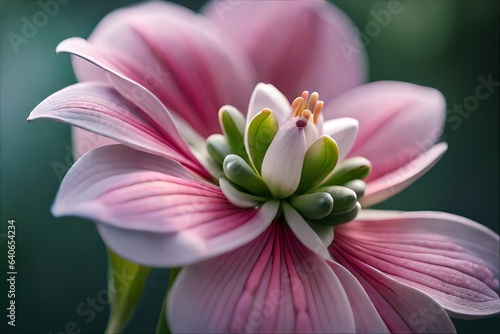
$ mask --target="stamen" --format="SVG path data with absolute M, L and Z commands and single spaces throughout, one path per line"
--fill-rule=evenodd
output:
M 293 102 L 291 106 L 292 106 L 292 117 L 297 117 L 301 111 L 304 107 L 305 102 L 303 98 L 304 97 L 297 97 Z
M 300 106 L 297 116 L 301 117 L 303 113 L 307 106 L 308 97 L 309 95 L 308 91 L 303 91 L 301 95 L 303 102 Z
M 306 120 L 310 120 L 309 119 L 312 113 L 311 112 L 309 109 L 305 109 L 302 113 L 302 118 L 303 116 Z
M 304 101 L 308 101 L 309 93 L 308 91 L 303 91 L 301 95 L 304 100 Z
M 315 106 L 315 105 L 318 101 L 319 97 L 319 94 L 317 92 L 313 92 L 310 97 L 308 105 L 308 109 L 312 111 L 314 110 Z
M 317 124 L 318 119 L 324 105 L 324 101 L 317 101 L 314 107 L 313 114 L 313 123 L 316 124 Z
M 292 117 L 303 117 L 307 120 L 309 120 L 310 116 L 313 115 L 313 121 L 316 125 L 319 116 L 323 108 L 324 102 L 319 100 L 319 95 L 317 92 L 313 92 L 309 97 L 309 91 L 303 91 L 301 95 L 295 99 L 291 105 L 292 107 Z

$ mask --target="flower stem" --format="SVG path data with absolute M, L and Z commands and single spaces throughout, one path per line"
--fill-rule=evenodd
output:
M 110 314 L 107 326 L 104 332 L 109 334 L 122 333 L 125 329 L 127 324 L 134 313 L 135 307 L 142 292 L 145 283 L 150 272 L 151 268 L 142 266 L 124 259 L 109 249 L 108 250 L 108 256 L 109 260 L 108 271 L 108 295 L 110 307 Z
M 171 269 L 170 270 L 170 275 L 169 282 L 167 290 L 167 292 L 163 301 L 161 311 L 157 325 L 156 332 L 156 334 L 171 334 L 171 332 L 168 326 L 168 324 L 166 316 L 166 306 L 169 293 L 174 282 L 181 269 L 182 268 L 173 268 Z

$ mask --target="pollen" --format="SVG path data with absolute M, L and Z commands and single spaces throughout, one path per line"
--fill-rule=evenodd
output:
M 319 95 L 317 92 L 313 92 L 310 96 L 308 91 L 303 91 L 301 95 L 294 100 L 291 105 L 292 107 L 292 117 L 303 117 L 309 121 L 311 115 L 313 116 L 312 120 L 314 124 L 317 124 L 318 118 L 323 108 L 324 102 L 319 100 Z

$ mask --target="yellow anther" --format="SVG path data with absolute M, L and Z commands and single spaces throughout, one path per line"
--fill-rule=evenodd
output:
M 303 91 L 301 95 L 295 99 L 291 105 L 292 107 L 292 117 L 303 117 L 308 120 L 312 114 L 314 124 L 316 124 L 319 116 L 323 108 L 324 102 L 319 100 L 319 95 L 317 92 L 313 92 L 310 96 L 308 91 Z
M 308 102 L 308 109 L 312 111 L 314 111 L 315 105 L 318 101 L 319 97 L 319 94 L 317 92 L 313 92 L 310 97 L 309 101 Z
M 301 113 L 305 106 L 305 102 L 303 98 L 301 97 L 297 97 L 293 102 L 291 106 L 292 106 L 292 117 L 296 117 Z
M 308 91 L 303 91 L 301 95 L 304 100 L 305 101 L 307 102 L 308 101 L 309 93 Z
M 317 124 L 318 119 L 324 105 L 324 101 L 317 101 L 315 104 L 313 112 L 313 123 L 316 124 Z
M 305 109 L 302 113 L 302 118 L 303 116 L 306 120 L 310 120 L 308 119 L 310 118 L 312 114 L 310 110 L 309 109 Z

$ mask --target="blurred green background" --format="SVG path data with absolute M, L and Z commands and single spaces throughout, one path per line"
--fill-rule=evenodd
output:
M 32 18 L 41 8 L 37 1 L 2 1 L 0 14 L 1 34 L 1 235 L 1 327 L 3 333 L 64 333 L 66 324 L 73 321 L 83 333 L 100 333 L 105 327 L 109 310 L 105 308 L 95 312 L 95 317 L 87 323 L 90 317 L 77 315 L 76 309 L 89 298 L 96 298 L 106 286 L 106 257 L 105 248 L 92 223 L 76 218 L 56 219 L 48 212 L 60 183 L 53 166 L 70 166 L 70 126 L 48 121 L 38 121 L 28 125 L 26 119 L 31 109 L 50 94 L 75 82 L 68 54 L 54 54 L 55 46 L 65 38 L 76 36 L 87 37 L 100 19 L 112 10 L 138 1 L 72 1 L 60 6 L 59 11 L 25 43 L 20 44 L 17 53 L 6 36 L 10 32 L 20 34 L 24 18 Z M 479 76 L 499 82 L 499 1 L 402 1 L 403 11 L 391 17 L 391 22 L 367 42 L 370 81 L 385 79 L 406 81 L 436 88 L 443 92 L 450 107 L 474 95 Z M 456 126 L 450 111 L 445 136 L 450 148 L 439 164 L 415 184 L 396 197 L 382 204 L 380 208 L 408 210 L 437 210 L 459 214 L 484 224 L 499 233 L 499 86 L 494 92 Z M 167 270 L 154 270 L 127 333 L 153 332 L 168 279 Z M 15 330 L 6 324 L 6 225 L 8 219 L 16 219 L 17 313 Z M 362 32 L 374 18 L 370 11 L 388 8 L 385 1 L 333 1 L 350 16 Z M 472 321 L 455 320 L 458 331 L 464 333 L 486 332 L 500 327 L 500 317 Z M 183 1 L 184 6 L 197 10 L 203 3 L 196 1 Z

